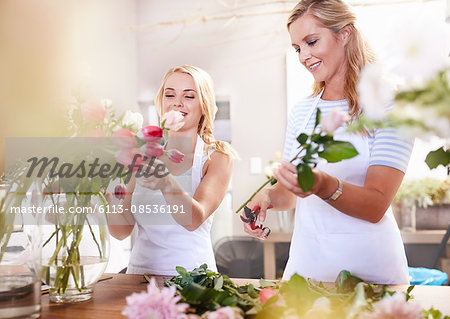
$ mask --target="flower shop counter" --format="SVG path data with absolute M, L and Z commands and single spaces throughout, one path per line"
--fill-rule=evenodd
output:
M 48 295 L 42 295 L 42 303 L 41 318 L 45 319 L 56 318 L 96 318 L 103 319 L 124 318 L 121 313 L 126 304 L 126 297 L 134 292 L 139 292 L 146 289 L 147 283 L 142 275 L 114 274 L 105 274 L 102 279 L 111 278 L 97 283 L 94 289 L 93 298 L 89 301 L 73 304 L 59 304 L 49 303 Z M 438 309 L 444 314 L 450 315 L 450 286 L 416 286 L 412 292 L 415 298 L 423 308 L 428 308 L 432 306 Z M 258 286 L 258 280 L 246 279 L 237 279 L 233 280 L 239 285 L 243 285 L 247 283 L 252 283 Z M 390 290 L 405 291 L 408 286 L 391 286 Z M 158 284 L 162 286 L 163 282 L 162 277 L 156 277 Z

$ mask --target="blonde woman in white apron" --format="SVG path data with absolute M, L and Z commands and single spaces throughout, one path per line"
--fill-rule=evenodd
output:
M 161 116 L 168 111 L 175 110 L 184 114 L 183 125 L 178 131 L 170 131 L 166 149 L 177 149 L 186 155 L 181 163 L 174 163 L 164 157 L 160 157 L 171 174 L 163 178 L 147 177 L 133 177 L 127 187 L 127 194 L 121 203 L 125 212 L 122 225 L 116 219 L 115 224 L 109 226 L 111 235 L 119 239 L 123 239 L 130 235 L 135 225 L 137 226 L 137 237 L 131 253 L 127 273 L 146 273 L 169 276 L 177 275 L 176 266 L 182 266 L 189 271 L 206 263 L 211 270 L 216 270 L 215 260 L 210 236 L 213 214 L 225 196 L 232 173 L 232 159 L 237 155 L 228 143 L 215 140 L 212 134 L 216 108 L 212 80 L 206 72 L 194 66 L 186 65 L 170 69 L 166 74 L 155 100 L 158 111 Z M 158 214 L 140 214 L 138 208 L 150 205 L 152 209 L 165 208 Z M 184 209 L 185 214 L 167 214 L 167 205 L 171 205 L 171 211 Z
M 407 262 L 399 230 L 392 213 L 390 205 L 401 183 L 409 160 L 412 144 L 399 138 L 393 130 L 380 130 L 358 134 L 345 133 L 345 125 L 336 131 L 334 139 L 352 142 L 360 155 L 337 163 L 319 163 L 314 170 L 314 186 L 310 192 L 304 193 L 297 184 L 296 167 L 288 161 L 293 157 L 298 146 L 296 138 L 300 132 L 311 133 L 318 107 L 324 115 L 336 108 L 346 112 L 355 120 L 361 112 L 361 107 L 358 103 L 356 88 L 359 72 L 365 64 L 373 61 L 373 55 L 355 27 L 355 18 L 346 4 L 340 0 L 321 1 L 317 0 L 305 0 L 299 2 L 288 19 L 288 27 L 293 48 L 298 54 L 300 62 L 314 75 L 314 96 L 297 103 L 291 112 L 286 135 L 284 158 L 281 168 L 273 175 L 279 183 L 258 193 L 248 207 L 260 206 L 259 220 L 264 221 L 267 208 L 271 205 L 275 212 L 295 208 L 295 223 L 288 262 L 283 277 L 286 281 L 295 273 L 319 281 L 334 281 L 341 270 L 346 270 L 370 282 L 382 284 L 409 284 Z M 255 237 L 264 238 L 265 234 L 259 229 L 252 230 L 244 223 L 245 231 Z

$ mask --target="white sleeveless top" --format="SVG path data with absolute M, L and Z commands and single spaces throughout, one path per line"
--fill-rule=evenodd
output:
M 213 214 L 194 231 L 188 231 L 182 226 L 176 223 L 170 215 L 164 216 L 163 224 L 157 225 L 158 219 L 149 220 L 152 216 L 145 216 L 145 221 L 143 214 L 134 214 L 138 229 L 137 238 L 132 250 L 127 270 L 128 274 L 138 274 L 147 273 L 157 275 L 172 276 L 177 275 L 176 266 L 181 266 L 190 271 L 206 262 L 210 270 L 217 271 L 210 234 L 213 218 Z M 185 173 L 175 177 L 188 193 L 192 196 L 203 178 L 202 174 L 203 166 L 207 159 L 207 154 L 204 153 L 204 142 L 198 135 L 195 149 L 193 167 Z M 144 207 L 151 201 L 151 205 L 167 205 L 160 191 L 154 191 L 136 184 L 131 204 L 137 207 Z M 190 187 L 189 182 L 192 181 L 192 191 L 187 191 Z M 158 203 L 154 204 L 156 198 Z

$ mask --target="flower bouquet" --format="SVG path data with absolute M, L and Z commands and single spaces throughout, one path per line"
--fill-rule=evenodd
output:
M 158 318 L 179 318 L 212 319 L 223 318 L 232 319 L 255 318 L 299 318 L 368 319 L 394 318 L 399 319 L 446 319 L 439 310 L 433 309 L 423 310 L 412 298 L 411 292 L 415 286 L 410 286 L 405 293 L 389 291 L 386 286 L 379 287 L 365 282 L 361 279 L 344 270 L 338 276 L 334 284 L 329 283 L 325 284 L 306 279 L 296 274 L 289 281 L 279 282 L 260 280 L 259 287 L 249 284 L 242 286 L 237 285 L 225 275 L 208 270 L 207 265 L 203 265 L 190 272 L 181 267 L 176 267 L 179 275 L 165 281 L 165 287 L 159 290 L 154 279 L 144 275 L 149 283 L 147 292 L 135 293 L 127 297 L 127 305 L 122 313 L 129 318 L 137 319 L 153 317 Z
M 42 279 L 49 285 L 50 300 L 57 302 L 76 302 L 91 298 L 93 285 L 99 278 L 106 267 L 109 251 L 108 214 L 112 212 L 106 199 L 106 194 L 111 184 L 120 181 L 127 183 L 133 174 L 141 174 L 145 176 L 146 172 L 142 172 L 144 166 L 151 164 L 151 160 L 165 155 L 174 162 L 183 161 L 183 154 L 175 150 L 163 150 L 163 135 L 167 135 L 167 131 L 180 128 L 182 116 L 179 112 L 168 112 L 162 121 L 162 126 L 147 126 L 142 128 L 143 117 L 139 114 L 129 111 L 116 118 L 111 101 L 103 99 L 101 103 L 90 103 L 77 98 L 69 111 L 69 123 L 74 135 L 69 138 L 30 140 L 23 141 L 22 148 L 27 151 L 17 157 L 19 159 L 15 169 L 10 170 L 6 178 L 11 186 L 1 203 L 0 226 L 2 230 L 2 247 L 6 245 L 13 228 L 13 221 L 16 216 L 5 213 L 9 206 L 13 206 L 23 199 L 32 183 L 37 177 L 40 182 L 39 188 L 36 192 L 43 196 L 43 210 L 38 212 L 32 209 L 32 214 L 26 214 L 18 210 L 16 215 L 26 219 L 28 215 L 37 215 L 41 217 L 42 243 Z M 123 185 L 117 185 L 114 190 L 116 197 L 121 198 L 126 191 Z M 30 204 L 34 206 L 32 194 Z

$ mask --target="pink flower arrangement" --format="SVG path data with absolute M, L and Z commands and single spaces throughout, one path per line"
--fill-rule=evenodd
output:
M 122 312 L 122 314 L 131 319 L 146 319 L 150 318 L 167 319 L 187 319 L 185 312 L 190 305 L 183 303 L 177 303 L 182 298 L 179 296 L 175 296 L 176 290 L 175 286 L 165 287 L 159 290 L 153 277 L 147 287 L 147 292 L 134 293 L 126 298 L 127 305 Z
M 170 130 L 177 131 L 184 125 L 183 121 L 184 117 L 181 112 L 173 110 L 170 111 L 165 113 L 162 118 L 162 127 Z
M 167 155 L 172 162 L 176 163 L 180 163 L 182 162 L 184 158 L 184 154 L 175 149 L 170 149 L 172 150 L 167 151 Z
M 102 122 L 104 119 L 106 114 L 106 110 L 104 106 L 100 104 L 89 102 L 85 103 L 81 106 L 81 113 L 84 120 L 92 122 Z
M 323 131 L 330 135 L 334 133 L 336 129 L 340 127 L 341 125 L 349 120 L 349 116 L 345 113 L 336 108 L 322 117 L 320 122 Z
M 381 300 L 374 304 L 374 311 L 371 313 L 364 313 L 358 318 L 363 319 L 417 319 L 421 318 L 421 308 L 418 304 L 411 302 L 407 302 L 404 294 L 400 293 L 397 293 L 392 296 L 386 296 Z

